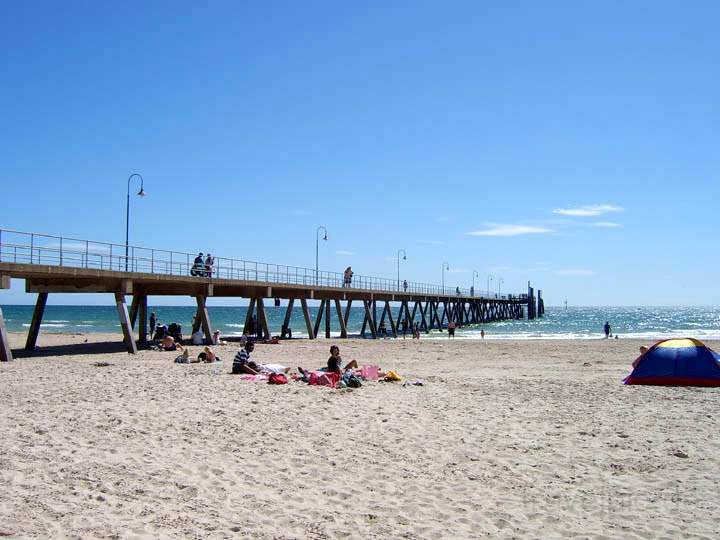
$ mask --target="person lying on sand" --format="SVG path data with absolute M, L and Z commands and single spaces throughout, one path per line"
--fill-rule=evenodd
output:
M 199 353 L 197 358 L 199 362 L 212 363 L 218 361 L 222 361 L 214 352 L 209 346 L 205 346 L 202 352 Z
M 177 343 L 173 337 L 169 335 L 165 335 L 161 343 L 162 349 L 166 351 L 183 351 L 183 346 L 179 343 Z

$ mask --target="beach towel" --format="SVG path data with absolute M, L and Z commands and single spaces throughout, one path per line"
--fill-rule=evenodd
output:
M 310 373 L 309 382 L 307 382 L 311 385 L 320 385 L 335 388 L 337 384 L 341 377 L 341 374 L 336 372 L 330 372 L 314 371 Z
M 269 376 L 263 375 L 241 374 L 243 375 L 238 375 L 237 378 L 243 381 L 249 381 L 253 382 L 262 381 L 267 381 Z

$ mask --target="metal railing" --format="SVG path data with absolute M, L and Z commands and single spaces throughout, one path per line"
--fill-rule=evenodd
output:
M 189 276 L 194 266 L 195 254 L 134 246 L 129 246 L 127 258 L 125 254 L 126 245 L 4 229 L 0 229 L 0 262 L 7 262 L 105 270 L 136 272 L 164 275 Z M 198 277 L 198 279 L 228 279 L 265 282 L 271 284 L 280 284 L 342 288 L 344 284 L 344 274 L 340 272 L 316 271 L 310 268 L 274 264 L 220 257 L 215 257 L 210 277 Z M 494 292 L 447 287 L 417 282 L 399 282 L 395 279 L 373 277 L 354 274 L 349 288 L 383 292 L 401 292 L 441 296 L 472 296 L 491 299 L 522 299 L 528 295 L 499 295 Z

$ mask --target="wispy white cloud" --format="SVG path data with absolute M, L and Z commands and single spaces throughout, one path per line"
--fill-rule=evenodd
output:
M 553 233 L 555 230 L 543 227 L 519 225 L 488 224 L 487 229 L 473 231 L 466 233 L 471 236 L 490 237 L 509 237 L 522 235 L 535 234 Z
M 569 208 L 555 208 L 552 213 L 560 215 L 575 217 L 589 217 L 598 216 L 609 213 L 615 213 L 624 211 L 624 208 L 615 205 L 605 204 L 599 204 L 595 205 L 588 205 Z
M 591 224 L 591 226 L 601 228 L 621 228 L 622 226 L 621 224 L 614 222 L 603 221 L 601 222 L 595 222 Z
M 356 253 L 351 251 L 345 250 L 337 250 L 336 249 L 335 254 L 345 256 L 354 256 L 358 254 Z
M 575 268 L 564 269 L 558 270 L 554 273 L 560 276 L 575 277 L 588 277 L 596 275 L 595 271 L 587 269 Z

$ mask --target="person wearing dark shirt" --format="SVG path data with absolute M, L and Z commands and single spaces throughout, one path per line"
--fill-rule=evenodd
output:
M 339 372 L 344 371 L 348 369 L 353 368 L 357 369 L 358 365 L 356 360 L 351 361 L 341 369 L 342 363 L 342 359 L 340 355 L 339 347 L 335 345 L 330 347 L 330 356 L 327 362 L 327 371 L 332 372 Z
M 151 337 L 154 337 L 156 325 L 156 315 L 153 311 L 150 315 L 149 320 L 150 333 Z
M 605 338 L 609 338 L 609 337 L 611 334 L 611 328 L 609 322 L 610 321 L 606 321 L 603 328 L 604 329 L 605 337 Z
M 256 375 L 260 373 L 261 369 L 255 362 L 251 360 L 250 356 L 254 348 L 254 342 L 249 340 L 248 340 L 242 349 L 240 349 L 233 360 L 232 373 L 235 374 L 247 374 Z

